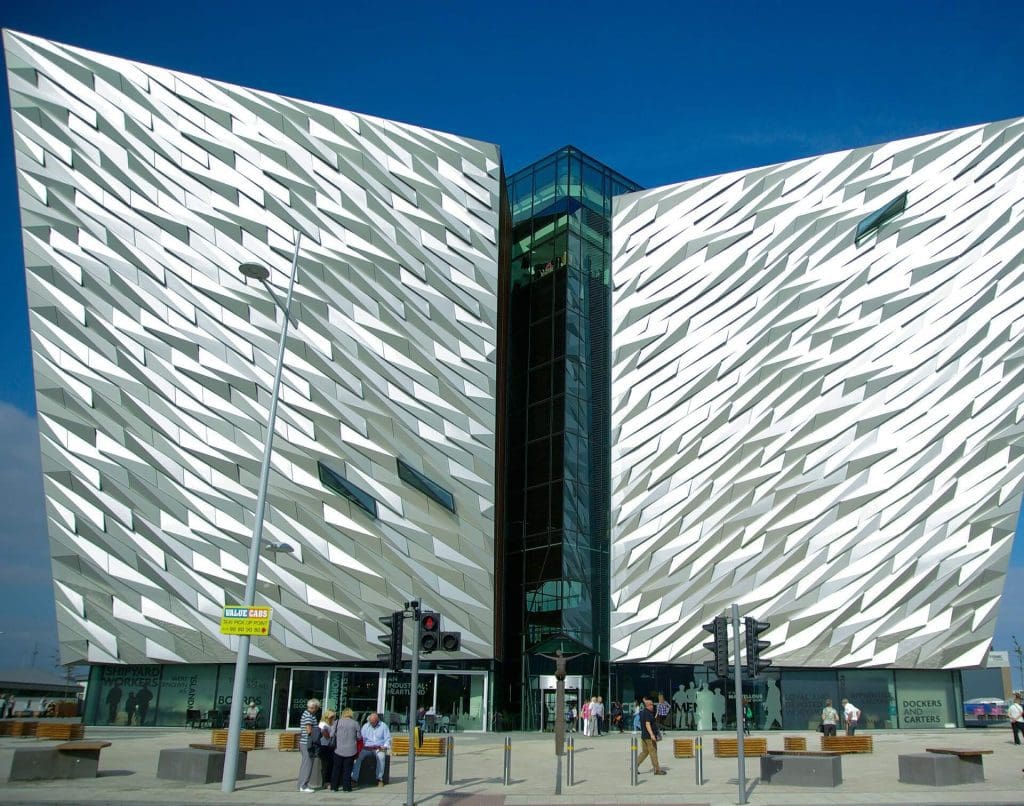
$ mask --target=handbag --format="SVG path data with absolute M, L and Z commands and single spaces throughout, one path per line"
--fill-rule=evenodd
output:
M 357 755 L 361 753 L 364 748 L 364 741 L 361 737 L 356 739 L 356 745 Z

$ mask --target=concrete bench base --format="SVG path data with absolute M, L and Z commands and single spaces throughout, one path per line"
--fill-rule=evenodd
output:
M 364 758 L 360 770 L 360 775 L 359 780 L 355 782 L 357 786 L 367 787 L 376 785 L 376 763 L 375 759 L 371 757 Z M 391 756 L 389 753 L 385 758 L 383 777 L 383 782 L 387 785 L 390 781 L 390 774 Z
M 176 780 L 204 784 L 221 781 L 223 777 L 225 754 L 223 750 L 216 750 L 192 748 L 168 748 L 160 751 L 158 763 L 157 777 L 161 779 Z M 247 751 L 239 751 L 237 779 L 245 778 Z
M 791 755 L 784 752 L 772 752 L 760 758 L 761 771 L 760 776 L 763 783 L 793 786 L 834 787 L 842 785 L 842 757 L 838 755 L 821 754 Z
M 26 747 L 0 751 L 0 782 L 84 778 L 95 778 L 98 772 L 99 752 L 87 752 L 63 751 L 56 747 Z
M 905 783 L 936 786 L 958 785 L 963 782 L 960 771 L 960 761 L 956 756 L 925 753 L 916 753 L 912 754 L 901 754 L 898 758 L 900 782 Z

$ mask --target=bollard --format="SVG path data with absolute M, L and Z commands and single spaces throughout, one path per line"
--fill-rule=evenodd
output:
M 507 734 L 505 738 L 504 753 L 503 776 L 503 784 L 507 786 L 511 784 L 511 737 Z
M 446 738 L 445 766 L 444 779 L 445 785 L 449 786 L 453 785 L 454 773 L 454 738 L 450 733 Z
M 571 787 L 574 783 L 574 771 L 575 767 L 574 762 L 574 750 L 575 752 L 574 740 L 572 736 L 569 736 L 567 743 L 567 786 Z
M 694 756 L 695 762 L 696 784 L 699 786 L 703 785 L 703 759 L 702 736 L 698 735 L 694 741 Z
M 631 736 L 630 745 L 630 785 L 634 787 L 638 785 L 638 743 L 637 736 L 635 733 Z

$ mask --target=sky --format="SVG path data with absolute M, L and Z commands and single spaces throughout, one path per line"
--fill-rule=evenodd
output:
M 1002 2 L 771 2 L 589 2 L 443 3 L 371 2 L 203 2 L 9 0 L 0 7 L 0 26 L 121 57 L 497 143 L 509 173 L 569 143 L 647 187 L 964 126 L 1024 115 L 1024 6 Z M 46 535 L 10 117 L 0 112 L 0 666 L 0 668 L 53 667 L 57 644 Z M 996 630 L 995 649 L 1012 649 L 1015 633 L 1024 641 L 1024 597 L 1004 597 Z M 1009 575 L 1024 573 L 1023 538 L 1014 548 Z M 1012 655 L 1016 685 L 1024 685 Z

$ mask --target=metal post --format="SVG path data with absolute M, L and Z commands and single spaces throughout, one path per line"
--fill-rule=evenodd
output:
M 695 766 L 696 784 L 701 787 L 704 783 L 703 774 L 703 756 L 702 735 L 696 735 L 694 742 L 694 752 Z
M 454 749 L 455 745 L 453 733 L 446 734 L 445 778 L 445 785 L 450 786 L 454 784 Z
M 634 787 L 638 785 L 638 740 L 636 732 L 631 735 L 630 744 L 630 785 Z
M 574 776 L 575 764 L 574 753 L 575 751 L 574 738 L 570 735 L 567 741 L 567 785 L 570 787 L 574 785 Z
M 557 765 L 556 768 L 555 791 L 555 795 L 562 795 L 562 763 L 563 755 L 556 755 L 556 761 Z
M 261 542 L 266 507 L 275 425 L 283 370 L 293 291 L 297 273 L 297 267 L 302 233 L 296 232 L 295 243 L 288 291 L 283 313 L 284 317 L 280 336 L 277 362 L 271 394 L 265 445 L 261 468 L 252 536 L 249 552 L 248 568 L 243 606 L 250 607 L 254 606 Z M 227 741 L 222 780 L 222 792 L 233 792 L 236 784 L 245 689 L 250 648 L 250 636 L 242 635 L 239 639 L 231 701 Z
M 504 749 L 503 778 L 503 784 L 507 786 L 511 784 L 511 755 L 512 749 L 510 736 L 506 734 Z
M 743 729 L 742 680 L 740 622 L 738 604 L 733 603 L 731 607 L 731 618 L 733 627 L 734 661 L 734 680 L 737 738 L 738 782 L 739 792 L 739 804 L 746 804 L 745 757 L 745 739 Z
M 408 765 L 407 796 L 406 806 L 415 806 L 415 786 L 414 781 L 416 753 L 416 745 L 414 728 L 418 705 L 417 701 L 420 645 L 421 631 L 419 607 L 414 607 L 413 612 L 413 618 L 415 625 L 413 632 L 413 644 L 411 670 L 411 680 L 409 714 L 409 742 Z

